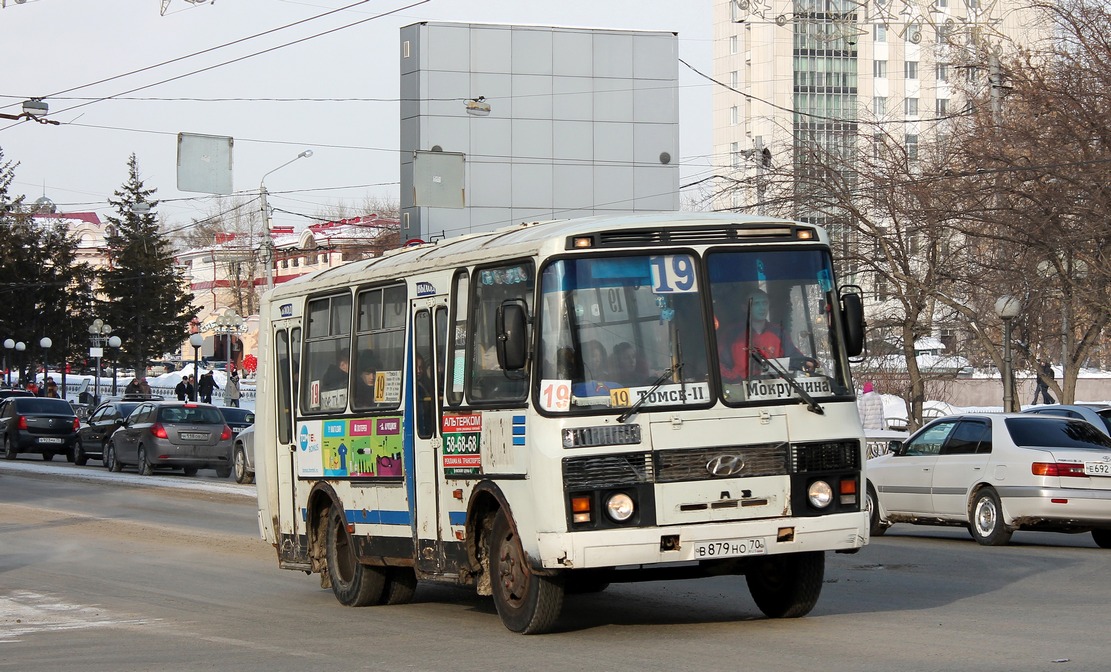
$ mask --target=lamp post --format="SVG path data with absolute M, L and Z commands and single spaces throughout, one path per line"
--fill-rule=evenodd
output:
M 1020 314 L 1021 304 L 1019 298 L 1004 295 L 995 302 L 995 312 L 1004 322 L 1004 366 L 1002 374 L 1004 390 L 1003 389 L 1004 412 L 1017 412 L 1014 395 L 1014 381 L 1011 357 L 1011 321 Z
M 19 369 L 18 384 L 23 385 L 25 376 L 24 369 L 25 356 L 26 344 L 21 341 L 15 344 L 15 349 L 19 354 L 19 358 L 20 362 Z
M 113 369 L 112 392 L 113 396 L 117 394 L 117 381 L 118 359 L 118 349 L 121 347 L 122 343 L 121 339 L 117 336 L 111 336 L 108 340 L 108 346 L 115 351 L 113 355 Z
M 45 394 L 46 383 L 48 376 L 48 352 L 52 344 L 52 340 L 48 337 L 44 337 L 40 340 L 39 345 L 43 352 L 43 364 L 44 372 L 43 393 Z
M 9 352 L 14 349 L 16 344 L 14 339 L 9 338 L 4 340 L 3 344 L 4 348 L 4 364 L 5 382 L 7 387 L 11 387 L 11 378 L 9 364 Z
M 233 335 L 239 333 L 244 323 L 243 319 L 233 308 L 228 308 L 222 314 L 217 317 L 215 329 L 216 333 L 223 334 L 225 338 L 225 361 L 231 363 L 231 339 Z
M 272 246 L 270 235 L 270 225 L 267 192 L 264 182 L 267 176 L 302 158 L 310 158 L 313 154 L 312 149 L 306 149 L 290 160 L 264 174 L 260 180 L 261 221 L 265 231 L 266 240 L 263 245 Z M 266 287 L 267 291 L 273 289 L 273 255 L 272 252 L 268 255 L 264 255 L 269 259 L 266 262 Z
M 194 376 L 195 380 L 193 390 L 192 401 L 197 401 L 197 386 L 199 382 L 198 370 L 199 350 L 204 342 L 204 336 L 200 333 L 195 333 L 189 336 L 189 343 L 194 349 Z
M 90 350 L 90 357 L 95 358 L 96 362 L 95 385 L 93 399 L 93 407 L 99 405 L 101 362 L 103 355 L 103 347 L 112 331 L 112 327 L 97 317 L 88 329 L 92 343 Z

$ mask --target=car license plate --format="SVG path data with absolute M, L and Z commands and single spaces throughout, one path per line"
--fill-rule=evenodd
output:
M 737 557 L 751 555 L 761 555 L 766 554 L 766 547 L 763 538 L 749 538 L 745 539 L 716 540 L 694 542 L 694 559 L 708 559 Z
M 38 437 L 38 443 L 56 444 L 60 444 L 64 442 L 63 438 L 53 437 Z
M 1086 475 L 1093 476 L 1111 476 L 1111 462 L 1086 462 L 1084 466 L 1084 471 Z
M 204 440 L 208 438 L 208 433 L 182 432 L 180 435 L 182 439 L 187 440 Z

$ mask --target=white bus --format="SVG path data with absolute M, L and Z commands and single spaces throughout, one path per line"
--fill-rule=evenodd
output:
M 743 574 L 757 607 L 769 617 L 803 617 L 820 597 L 826 551 L 855 552 L 867 543 L 868 517 L 861 504 L 865 452 L 847 360 L 861 351 L 863 326 L 859 293 L 837 289 L 826 232 L 809 224 L 747 216 L 664 213 L 534 223 L 411 246 L 283 283 L 269 293 L 263 311 L 255 448 L 260 530 L 283 568 L 317 573 L 343 605 L 399 604 L 412 598 L 418 580 L 468 585 L 491 597 L 505 626 L 518 633 L 541 633 L 553 628 L 566 594 L 603 590 L 612 582 Z

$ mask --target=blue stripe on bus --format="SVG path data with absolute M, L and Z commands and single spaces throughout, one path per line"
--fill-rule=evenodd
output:
M 518 426 L 514 425 L 512 429 L 513 436 L 523 436 L 526 432 L 526 428 L 523 426 Z
M 406 369 L 403 376 L 405 381 L 403 388 L 403 405 L 404 410 L 403 421 L 403 465 L 405 485 L 408 505 L 408 522 L 416 520 L 415 471 L 415 434 L 414 430 L 415 418 L 412 401 L 413 395 L 413 387 L 412 375 L 414 354 L 412 337 L 406 345 Z
M 369 510 L 362 509 L 356 510 L 346 510 L 345 513 L 348 522 L 359 524 L 368 524 L 401 525 L 410 526 L 412 520 L 408 511 Z
M 514 415 L 512 418 L 512 423 L 515 425 L 521 425 L 525 424 L 526 420 L 526 416 L 522 415 Z
M 513 446 L 526 446 L 526 438 L 523 436 L 513 436 Z
M 465 525 L 466 521 L 466 512 L 458 511 L 449 512 L 449 524 L 455 526 L 460 526 Z

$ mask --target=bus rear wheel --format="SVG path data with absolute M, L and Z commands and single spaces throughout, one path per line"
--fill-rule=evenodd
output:
M 759 609 L 770 618 L 797 618 L 807 615 L 817 603 L 823 583 L 825 554 L 821 552 L 807 552 L 784 555 L 768 556 L 757 561 L 746 573 L 746 580 L 751 594 Z
M 504 510 L 499 510 L 494 520 L 488 548 L 493 598 L 498 613 L 504 625 L 511 631 L 522 634 L 540 634 L 551 630 L 561 611 L 564 594 L 562 582 L 557 578 L 539 575 L 532 571 L 513 525 Z
M 327 568 L 333 591 L 338 601 L 345 606 L 358 607 L 381 603 L 386 583 L 386 574 L 383 568 L 369 567 L 358 562 L 347 526 L 343 510 L 334 507 L 329 510 L 326 543 L 326 556 Z

